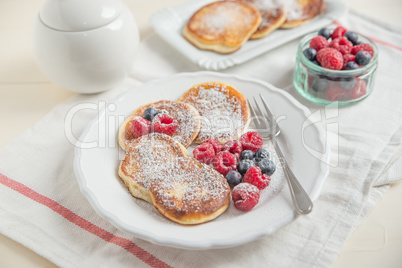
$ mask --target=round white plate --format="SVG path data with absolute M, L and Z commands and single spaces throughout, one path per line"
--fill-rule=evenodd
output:
M 223 248 L 239 245 L 256 239 L 264 235 L 270 234 L 295 219 L 296 215 L 287 184 L 280 166 L 271 178 L 271 185 L 261 192 L 260 202 L 252 211 L 244 213 L 236 209 L 231 202 L 226 212 L 211 222 L 193 226 L 185 226 L 174 223 L 164 218 L 152 205 L 131 196 L 117 174 L 119 163 L 125 153 L 117 145 L 116 137 L 119 125 L 133 110 L 143 104 L 164 99 L 175 100 L 195 84 L 210 81 L 220 81 L 233 85 L 248 98 L 262 94 L 268 102 L 272 111 L 280 120 L 281 134 L 278 141 L 292 169 L 313 201 L 318 197 L 323 183 L 328 173 L 329 150 L 322 127 L 318 124 L 311 124 L 307 118 L 310 114 L 309 110 L 296 101 L 291 95 L 264 82 L 248 78 L 211 72 L 199 72 L 195 73 L 184 73 L 144 84 L 126 92 L 107 103 L 104 109 L 100 111 L 99 116 L 90 122 L 79 139 L 88 148 L 76 147 L 74 166 L 81 190 L 98 213 L 118 228 L 145 240 L 163 245 L 191 249 Z M 312 151 L 324 152 L 313 157 Z M 265 142 L 265 146 L 272 151 L 269 142 Z

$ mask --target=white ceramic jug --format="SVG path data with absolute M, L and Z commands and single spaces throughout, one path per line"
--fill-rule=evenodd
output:
M 38 14 L 34 30 L 34 52 L 38 66 L 52 82 L 68 90 L 81 93 L 95 93 L 108 90 L 123 80 L 131 70 L 138 50 L 139 42 L 138 28 L 131 13 L 121 0 L 47 0 Z

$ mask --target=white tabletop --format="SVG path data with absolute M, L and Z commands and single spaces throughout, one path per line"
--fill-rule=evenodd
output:
M 45 0 L 0 0 L 0 119 L 1 125 L 0 146 L 6 143 L 32 125 L 57 105 L 75 94 L 67 91 L 49 82 L 40 71 L 34 62 L 32 50 L 32 27 L 38 11 Z M 392 186 L 380 202 L 345 244 L 334 266 L 335 268 L 354 267 L 402 267 L 402 261 L 402 212 L 400 208 L 402 204 L 402 182 Z M 16 242 L 0 234 L 0 267 L 56 267 L 55 265 Z M 398 25 L 402 27 L 402 0 L 344 0 L 349 6 L 373 17 Z M 163 0 L 142 1 L 124 0 L 137 20 L 142 40 L 153 33 L 149 23 L 149 18 L 152 13 L 167 6 L 173 6 L 184 2 L 187 0 L 172 0 L 168 2 Z

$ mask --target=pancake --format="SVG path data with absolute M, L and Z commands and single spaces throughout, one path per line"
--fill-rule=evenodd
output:
M 131 194 L 135 197 L 142 199 L 150 203 L 152 203 L 148 188 L 150 179 L 158 172 L 164 169 L 170 169 L 175 166 L 178 157 L 188 156 L 187 150 L 179 143 L 169 136 L 158 133 L 153 133 L 139 137 L 128 144 L 125 158 L 121 161 L 118 172 L 119 176 L 123 180 Z
M 285 29 L 298 27 L 308 22 L 318 15 L 324 10 L 325 6 L 324 0 L 285 0 L 286 6 L 286 21 L 282 24 L 281 28 L 285 28 Z
M 187 40 L 199 49 L 209 50 L 224 54 L 233 52 L 239 49 L 257 29 L 261 22 L 261 16 L 258 10 L 252 6 L 246 3 L 238 1 L 219 1 L 208 4 L 195 12 L 184 27 L 182 34 Z
M 240 0 L 252 5 L 259 10 L 260 14 L 261 14 L 262 20 L 260 25 L 255 32 L 251 35 L 250 39 L 259 39 L 264 37 L 268 35 L 277 29 L 281 27 L 281 25 L 285 22 L 286 18 L 286 13 L 285 6 L 283 1 L 277 0 Z
M 220 82 L 207 82 L 205 83 L 195 85 L 190 89 L 178 100 L 192 105 L 199 113 L 201 117 L 201 129 L 194 142 L 199 144 L 209 139 L 216 138 L 222 143 L 239 138 L 244 131 L 249 117 L 249 109 L 245 98 L 237 89 L 230 85 Z
M 228 207 L 230 200 L 230 188 L 225 178 L 218 172 L 212 168 L 189 157 L 179 159 L 175 168 L 160 172 L 150 180 L 149 187 L 150 194 L 153 204 L 162 215 L 175 222 L 182 224 L 200 224 L 211 220 L 222 214 Z
M 182 144 L 186 148 L 191 145 L 191 144 L 198 134 L 200 129 L 201 123 L 199 115 L 196 109 L 193 107 L 191 105 L 179 102 L 167 100 L 164 100 L 144 105 L 135 110 L 123 123 L 120 127 L 119 132 L 118 138 L 120 146 L 125 150 L 126 150 L 128 144 L 135 139 L 131 132 L 131 124 L 133 119 L 137 116 L 142 116 L 144 110 L 150 107 L 153 107 L 158 110 L 166 110 L 171 117 L 175 118 L 178 122 L 178 127 L 176 131 L 172 137 L 178 142 Z

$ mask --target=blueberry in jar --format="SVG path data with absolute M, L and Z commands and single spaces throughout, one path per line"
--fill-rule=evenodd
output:
M 316 78 L 312 83 L 311 87 L 312 89 L 313 90 L 317 92 L 322 92 L 326 90 L 328 86 L 328 81 L 325 79 L 320 78 Z
M 239 165 L 238 166 L 238 170 L 240 174 L 244 175 L 247 171 L 250 168 L 254 166 L 255 166 L 255 165 L 254 161 L 247 159 L 240 161 Z
M 355 80 L 352 76 L 352 78 L 345 78 L 340 80 L 340 86 L 345 89 L 348 90 L 352 89 L 355 86 L 356 82 L 356 78 Z
M 315 49 L 311 48 L 306 48 L 303 52 L 303 53 L 306 57 L 308 60 L 313 61 L 315 60 L 317 53 L 317 51 Z
M 346 65 L 345 70 L 354 70 L 359 68 L 359 66 L 356 62 L 350 61 L 352 62 L 348 62 Z
M 143 113 L 143 118 L 149 121 L 152 121 L 154 117 L 155 117 L 158 112 L 158 109 L 157 111 L 154 107 L 150 107 L 146 109 L 145 109 Z
M 370 62 L 371 58 L 371 56 L 369 52 L 363 50 L 358 52 L 357 52 L 355 56 L 355 62 L 359 65 L 363 66 L 368 64 Z
M 240 156 L 240 160 L 244 160 L 246 159 L 253 160 L 254 156 L 254 152 L 250 150 L 245 150 L 241 152 Z
M 263 159 L 257 163 L 257 165 L 261 170 L 262 173 L 267 175 L 270 176 L 275 173 L 276 167 L 272 160 L 267 159 Z
M 347 32 L 344 34 L 344 38 L 345 37 L 351 42 L 352 42 L 353 45 L 356 45 L 358 41 L 358 37 L 357 33 L 353 32 Z
M 323 28 L 319 30 L 318 35 L 322 36 L 328 40 L 331 37 L 331 33 L 329 29 L 327 28 Z
M 233 187 L 237 185 L 242 182 L 242 175 L 238 172 L 234 170 L 230 170 L 226 175 L 226 179 L 230 186 Z

